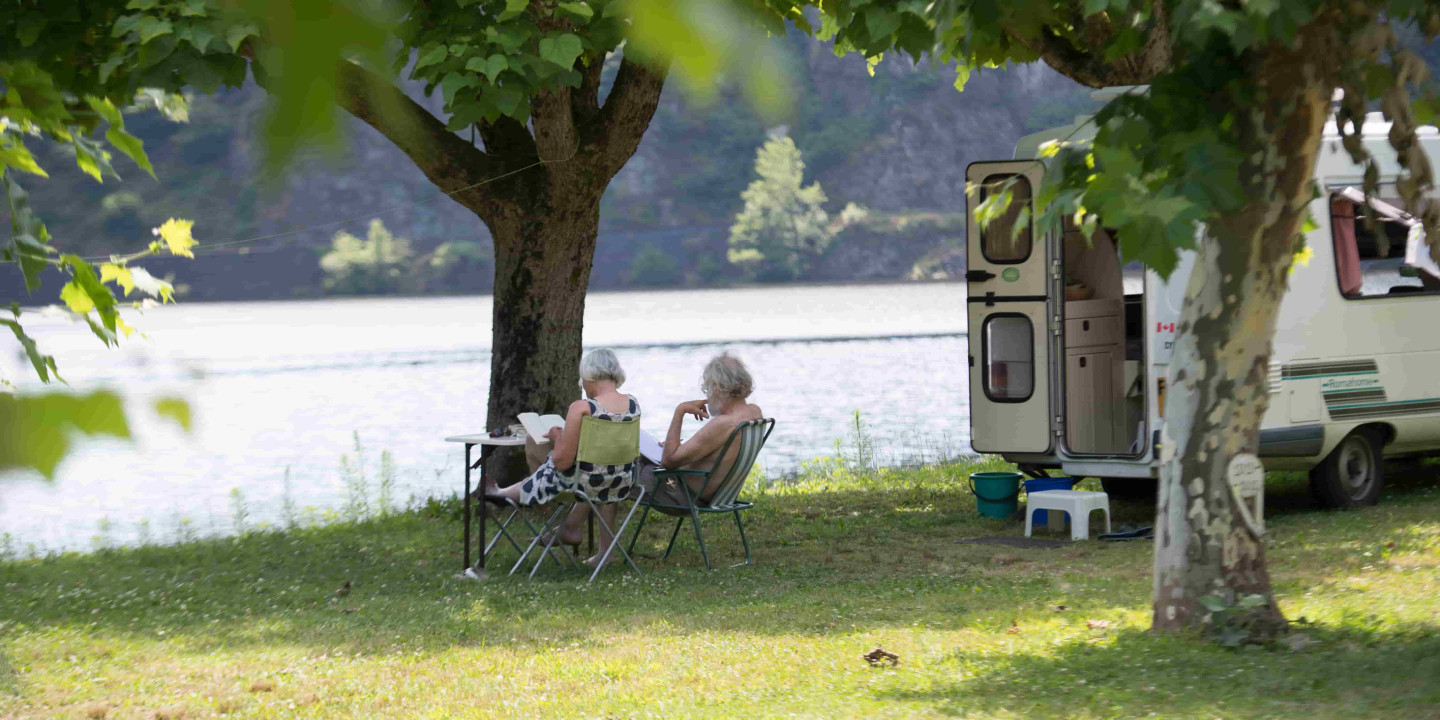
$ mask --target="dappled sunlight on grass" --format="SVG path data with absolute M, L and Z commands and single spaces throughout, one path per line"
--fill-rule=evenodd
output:
M 642 577 L 608 569 L 593 586 L 551 563 L 534 583 L 503 576 L 515 552 L 496 552 L 487 583 L 458 581 L 458 527 L 451 504 L 374 521 L 189 544 L 0 563 L 0 717 L 80 717 L 102 705 L 110 717 L 150 717 L 159 710 L 188 717 L 345 717 L 810 716 L 1145 717 L 1390 717 L 1440 708 L 1440 619 L 1434 599 L 1440 587 L 1440 494 L 1433 476 L 1400 478 L 1379 507 L 1353 512 L 1321 512 L 1302 504 L 1303 482 L 1278 477 L 1268 550 L 1282 606 L 1308 640 L 1297 652 L 1285 647 L 1226 650 L 1199 640 L 1148 635 L 1151 543 L 1079 543 L 1045 551 L 958 543 L 962 538 L 1023 534 L 1020 522 L 979 517 L 964 481 L 969 471 L 1004 467 L 990 462 L 856 473 L 837 462 L 818 463 L 795 482 L 757 484 L 745 522 L 756 564 L 706 573 L 692 531 L 685 526 L 669 560 L 641 559 Z M 733 520 L 719 516 L 704 519 L 711 560 L 721 567 L 744 558 Z M 658 557 L 674 528 L 672 519 L 652 516 L 635 550 Z M 1116 502 L 1115 521 L 1151 524 L 1153 504 Z M 878 645 L 901 656 L 898 667 L 871 668 L 858 656 Z

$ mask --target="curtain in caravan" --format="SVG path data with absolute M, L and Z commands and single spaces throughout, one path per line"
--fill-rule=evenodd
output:
M 1332 200 L 1331 220 L 1335 254 L 1340 287 L 1342 294 L 1346 296 L 1354 296 L 1359 294 L 1362 286 L 1362 276 L 1356 239 L 1355 222 L 1355 203 L 1343 197 L 1335 196 Z

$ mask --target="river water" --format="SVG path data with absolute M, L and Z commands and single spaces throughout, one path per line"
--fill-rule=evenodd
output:
M 445 436 L 483 431 L 488 382 L 491 297 L 483 296 L 170 305 L 130 320 L 143 333 L 108 351 L 82 326 L 29 314 L 31 330 L 74 388 L 115 387 L 127 398 L 134 441 L 82 440 L 50 484 L 31 474 L 0 473 L 0 549 L 22 554 L 229 533 L 242 510 L 249 526 L 282 522 L 287 504 L 303 518 L 341 509 L 352 496 L 339 465 L 342 453 L 354 458 L 357 434 L 370 503 L 376 503 L 382 450 L 393 458 L 393 503 L 457 493 L 462 483 L 462 446 L 442 442 Z M 770 476 L 793 472 L 804 460 L 837 454 L 836 444 L 853 445 L 854 410 L 859 412 L 880 462 L 898 462 L 968 452 L 964 287 L 959 282 L 597 293 L 588 298 L 584 332 L 586 347 L 615 347 L 629 378 L 624 388 L 642 403 L 642 427 L 662 437 L 675 402 L 698 397 L 699 372 L 708 358 L 727 348 L 749 364 L 757 386 L 752 399 L 778 422 L 760 462 Z M 189 435 L 149 413 L 147 400 L 174 394 L 189 400 L 196 424 Z M 18 356 L 0 357 L 0 372 L 26 390 L 38 389 Z

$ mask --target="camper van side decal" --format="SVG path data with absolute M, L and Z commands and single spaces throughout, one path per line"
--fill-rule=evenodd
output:
M 1357 360 L 1355 361 L 1341 361 L 1302 363 L 1296 363 L 1283 366 L 1282 371 L 1282 380 L 1306 379 L 1324 377 L 1377 374 L 1378 366 L 1374 360 Z
M 1422 414 L 1440 412 L 1440 399 L 1423 399 L 1359 405 L 1336 406 L 1328 408 L 1330 416 L 1333 420 L 1386 416 Z

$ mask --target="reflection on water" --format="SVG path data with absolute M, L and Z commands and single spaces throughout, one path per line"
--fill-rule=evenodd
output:
M 444 443 L 443 437 L 482 429 L 488 383 L 490 298 L 484 297 L 193 305 L 163 308 L 135 321 L 150 338 L 107 353 L 85 330 L 47 320 L 34 330 L 74 386 L 118 385 L 133 402 L 174 393 L 186 396 L 196 413 L 196 430 L 189 436 L 145 414 L 139 401 L 132 404 L 137 442 L 88 442 L 65 462 L 54 485 L 13 473 L 0 476 L 0 531 L 43 549 L 87 549 L 106 519 L 110 543 L 134 542 L 142 519 L 156 540 L 171 540 L 183 532 L 224 533 L 231 529 L 231 490 L 241 489 L 251 524 L 280 521 L 285 495 L 281 478 L 290 467 L 292 503 L 320 511 L 342 507 L 346 494 L 339 468 L 341 454 L 354 455 L 354 434 L 358 433 L 373 501 L 382 449 L 394 454 L 396 472 L 394 496 L 400 501 L 456 492 L 461 484 L 461 447 Z M 756 380 L 754 400 L 778 423 L 761 461 L 771 474 L 785 473 L 806 459 L 835 453 L 835 442 L 849 438 L 853 410 L 860 409 L 882 461 L 968 450 L 963 286 L 948 284 L 848 286 L 593 294 L 587 306 L 586 345 L 616 347 L 629 379 L 624 389 L 641 401 L 645 429 L 662 436 L 675 403 L 698 397 L 699 371 L 710 357 L 726 347 L 749 363 Z M 6 357 L 0 370 L 8 378 L 24 377 L 15 358 Z

